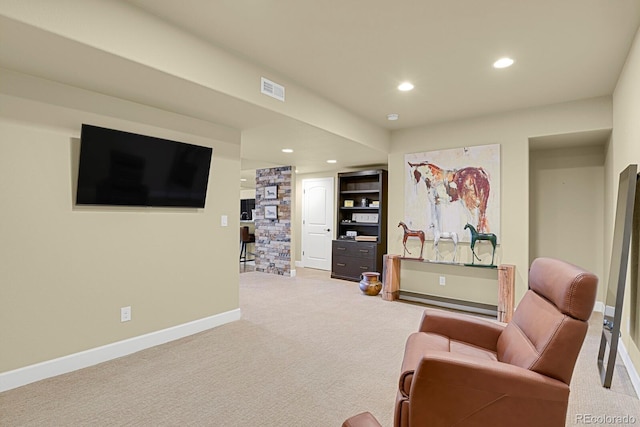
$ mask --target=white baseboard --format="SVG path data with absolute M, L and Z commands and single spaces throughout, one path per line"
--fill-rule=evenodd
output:
M 625 366 L 631 381 L 636 393 L 636 396 L 640 397 L 640 377 L 631 360 L 622 339 L 618 340 L 618 351 Z
M 290 277 L 295 277 L 297 273 L 298 272 L 294 269 L 293 269 L 291 270 L 290 271 Z
M 304 268 L 304 265 L 302 261 L 300 261 L 296 260 L 295 262 L 295 266 L 300 268 Z
M 87 350 L 14 370 L 0 373 L 0 392 L 10 390 L 31 383 L 91 366 L 134 353 L 149 348 L 185 337 L 241 319 L 240 308 L 233 310 L 183 324 Z
M 593 311 L 604 313 L 605 306 L 603 302 L 599 301 L 596 301 Z

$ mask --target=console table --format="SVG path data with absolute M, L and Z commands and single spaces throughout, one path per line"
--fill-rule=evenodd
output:
M 497 266 L 498 272 L 498 297 L 497 320 L 506 323 L 510 321 L 513 315 L 514 307 L 515 265 L 502 264 Z M 400 265 L 402 260 L 417 262 L 426 262 L 420 260 L 404 258 L 399 255 L 392 255 L 388 254 L 384 256 L 382 299 L 389 301 L 393 301 L 399 299 L 400 289 Z

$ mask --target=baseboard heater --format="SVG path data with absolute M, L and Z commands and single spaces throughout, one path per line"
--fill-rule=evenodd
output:
M 399 299 L 408 301 L 415 302 L 446 308 L 453 309 L 480 314 L 496 317 L 497 315 L 497 306 L 493 305 L 473 302 L 442 297 L 401 290 L 399 292 Z

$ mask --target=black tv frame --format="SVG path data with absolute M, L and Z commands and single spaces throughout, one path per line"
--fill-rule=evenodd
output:
M 213 149 L 209 147 L 87 124 L 82 124 L 75 206 L 116 206 L 151 207 L 204 208 L 205 203 L 213 153 Z

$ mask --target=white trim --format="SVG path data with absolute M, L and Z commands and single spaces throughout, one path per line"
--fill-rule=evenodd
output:
M 593 311 L 603 313 L 604 311 L 605 306 L 604 303 L 600 301 L 596 301 Z
M 0 392 L 7 391 L 31 383 L 98 364 L 188 336 L 241 319 L 240 308 L 150 333 L 131 338 L 69 355 L 9 371 L 0 374 Z
M 297 273 L 298 272 L 294 269 L 293 269 L 291 270 L 290 271 L 290 277 L 295 277 Z
M 303 261 L 297 261 L 296 259 L 295 263 L 295 267 L 301 268 L 305 268 L 304 267 Z
M 636 393 L 636 396 L 640 396 L 640 377 L 633 364 L 625 347 L 622 338 L 618 342 L 618 351 L 626 368 L 628 374 Z

